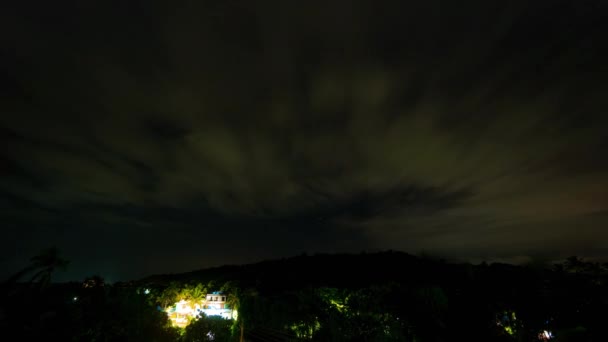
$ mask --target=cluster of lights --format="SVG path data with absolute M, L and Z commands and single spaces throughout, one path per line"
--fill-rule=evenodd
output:
M 504 332 L 511 336 L 513 336 L 517 333 L 518 327 L 521 327 L 520 322 L 518 322 L 516 315 L 514 311 L 504 311 L 501 316 L 497 317 L 496 324 L 504 330 Z
M 554 338 L 554 336 L 551 331 L 545 330 L 538 334 L 538 339 L 541 341 L 548 341 Z
M 515 312 L 504 311 L 501 316 L 498 317 L 496 321 L 497 326 L 501 327 L 507 334 L 512 336 L 517 333 L 517 328 L 524 326 L 519 323 L 516 317 Z M 537 337 L 539 341 L 549 341 L 555 338 L 554 334 L 548 330 L 544 330 L 538 333 Z M 549 324 L 549 319 L 544 323 Z
M 194 303 L 182 299 L 173 306 L 166 309 L 169 318 L 175 326 L 184 327 L 191 321 L 199 318 L 204 315 L 209 316 L 219 316 L 225 319 L 237 319 L 237 312 L 236 310 L 221 308 L 218 306 L 208 306 L 205 308 L 205 301 L 201 301 L 200 303 Z

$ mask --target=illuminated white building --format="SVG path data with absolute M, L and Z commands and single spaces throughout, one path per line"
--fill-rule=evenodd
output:
M 206 295 L 205 300 L 200 304 L 202 304 L 198 312 L 203 313 L 208 316 L 220 316 L 226 319 L 233 319 L 233 312 L 232 308 L 229 308 L 226 302 L 227 296 L 221 292 L 215 292 Z
M 203 305 L 208 308 L 223 309 L 226 307 L 226 295 L 220 292 L 214 292 L 211 294 L 207 294 Z
M 238 313 L 227 305 L 227 296 L 220 292 L 214 292 L 210 294 L 207 294 L 204 300 L 198 301 L 185 300 L 183 299 L 178 302 L 172 307 L 170 307 L 165 310 L 173 324 L 180 327 L 185 327 L 191 320 L 196 319 L 202 315 L 211 316 L 219 316 L 225 319 L 236 319 Z

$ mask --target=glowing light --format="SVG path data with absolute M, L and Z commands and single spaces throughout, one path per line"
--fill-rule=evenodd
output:
M 176 312 L 179 314 L 190 314 L 193 312 L 193 308 L 190 306 L 189 301 L 186 301 L 182 299 L 177 303 L 176 304 Z
M 146 295 L 150 293 L 150 290 L 146 288 L 144 291 L 144 292 Z
M 174 326 L 183 327 L 187 326 L 191 321 L 196 320 L 203 315 L 210 316 L 219 316 L 225 319 L 236 319 L 238 315 L 237 311 L 224 307 L 225 296 L 220 296 L 216 301 L 214 296 L 206 296 L 207 300 L 193 301 L 182 299 L 173 306 L 168 307 L 164 309 Z
M 502 328 L 507 335 L 513 336 L 517 334 L 519 330 L 522 326 L 521 324 L 517 319 L 515 312 L 511 311 L 503 311 L 501 314 L 497 315 L 496 325 Z
M 544 331 L 538 334 L 538 339 L 542 341 L 548 341 L 554 338 L 554 336 L 551 331 L 544 330 Z
M 74 296 L 73 299 L 74 302 L 78 301 L 78 297 L 76 296 Z
M 337 308 L 339 312 L 343 312 L 345 309 L 345 305 L 336 301 L 337 300 L 331 299 L 330 300 L 330 304 Z

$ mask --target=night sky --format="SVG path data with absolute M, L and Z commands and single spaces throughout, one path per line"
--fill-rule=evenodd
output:
M 0 6 L 0 275 L 4 278 L 27 264 L 29 257 L 52 245 L 72 262 L 66 272 L 56 274 L 58 280 L 77 279 L 98 273 L 109 281 L 131 279 L 154 273 L 179 272 L 220 265 L 321 252 L 355 252 L 392 249 L 441 256 L 451 260 L 520 262 L 556 260 L 574 254 L 591 259 L 608 259 L 608 64 L 606 19 L 608 2 L 600 0 L 437 1 L 267 1 L 11 1 Z

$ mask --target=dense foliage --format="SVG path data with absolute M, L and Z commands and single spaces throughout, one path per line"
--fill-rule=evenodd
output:
M 608 309 L 607 265 L 586 262 L 574 257 L 552 268 L 532 266 L 450 264 L 442 261 L 415 257 L 403 253 L 387 252 L 370 254 L 303 256 L 242 266 L 223 267 L 184 274 L 152 277 L 135 282 L 107 285 L 97 276 L 78 283 L 41 286 L 37 283 L 6 283 L 2 305 L 1 328 L 21 336 L 20 340 L 104 341 L 223 341 L 304 340 L 327 341 L 537 341 L 550 335 L 554 341 L 601 341 L 602 314 Z M 201 317 L 182 329 L 172 328 L 163 309 L 180 300 L 201 300 L 210 291 L 222 291 L 227 294 L 229 306 L 238 310 L 237 320 L 227 320 L 217 317 Z

